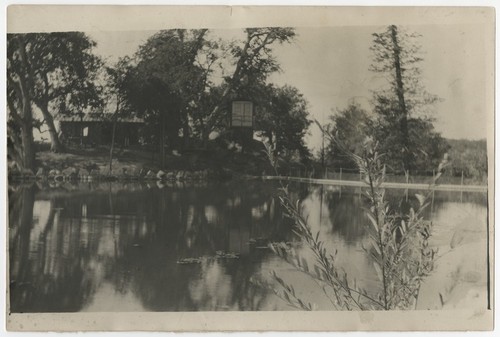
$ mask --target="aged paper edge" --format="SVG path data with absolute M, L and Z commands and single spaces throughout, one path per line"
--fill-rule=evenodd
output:
M 152 30 L 171 28 L 232 28 L 270 26 L 316 27 L 339 26 L 377 26 L 391 24 L 420 25 L 467 24 L 483 25 L 488 43 L 485 55 L 489 61 L 486 66 L 488 119 L 487 143 L 488 147 L 488 172 L 494 172 L 494 100 L 495 96 L 494 83 L 494 25 L 495 17 L 494 8 L 482 7 L 301 7 L 270 6 L 262 7 L 240 6 L 116 6 L 102 5 L 98 6 L 60 5 L 12 5 L 7 8 L 7 33 L 66 31 L 107 31 Z M 345 331 L 349 330 L 416 331 L 444 330 L 449 331 L 478 330 L 491 330 L 493 326 L 493 309 L 480 312 L 472 312 L 468 310 L 393 312 L 191 312 L 139 313 L 108 313 L 6 314 L 7 329 L 13 331 L 198 331 Z M 490 275 L 490 303 L 493 304 L 494 200 L 494 175 L 490 174 L 488 179 Z
M 167 6 L 116 6 L 102 5 L 98 6 L 42 5 L 12 5 L 7 8 L 7 29 L 8 33 L 63 31 L 79 30 L 88 31 L 101 30 L 105 31 L 150 30 L 170 28 L 232 28 L 270 26 L 316 27 L 339 26 L 378 26 L 390 23 L 410 25 L 441 24 L 479 24 L 492 25 L 494 21 L 494 9 L 487 7 L 380 7 L 272 6 Z
M 491 309 L 480 312 L 472 312 L 465 310 L 451 311 L 422 311 L 408 312 L 404 311 L 382 312 L 331 312 L 327 311 L 317 312 L 208 312 L 116 313 L 80 313 L 46 314 L 12 314 L 7 317 L 7 326 L 10 331 L 126 331 L 189 331 L 193 332 L 212 331 L 372 331 L 427 331 L 431 330 L 450 331 L 474 330 L 483 331 L 492 330 L 493 313 Z

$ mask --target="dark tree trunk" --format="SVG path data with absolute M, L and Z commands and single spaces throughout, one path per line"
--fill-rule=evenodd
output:
M 112 164 L 114 147 L 115 141 L 116 127 L 117 121 L 115 116 L 114 118 L 112 130 L 112 136 L 110 150 L 109 168 L 109 172 L 111 176 L 112 170 Z
M 109 169 L 109 173 L 111 176 L 112 170 L 112 165 L 113 155 L 115 140 L 116 129 L 117 119 L 117 114 L 115 111 L 115 117 L 114 115 L 113 119 L 112 136 L 110 150 Z M 117 109 L 118 111 L 118 106 Z
M 113 121 L 112 136 L 110 150 L 109 170 L 111 176 L 112 170 L 112 165 L 114 146 L 115 142 L 116 128 L 118 117 L 119 110 L 120 106 L 120 101 L 121 100 L 117 99 L 117 103 L 115 112 L 113 116 Z
M 21 101 L 22 111 L 21 136 L 23 148 L 23 166 L 25 169 L 34 170 L 35 162 L 35 154 L 33 134 L 33 120 L 31 103 L 31 98 L 29 92 L 29 85 L 33 83 L 33 81 L 30 77 L 24 41 L 22 37 L 18 37 L 21 61 L 25 70 L 26 74 L 19 74 L 20 95 L 19 100 Z M 27 79 L 23 76 L 27 75 Z
M 201 131 L 201 138 L 203 149 L 207 149 L 208 148 L 209 134 L 208 126 L 206 125 L 205 124 L 202 117 L 200 117 L 199 120 Z
M 187 117 L 187 115 L 183 124 L 183 148 L 189 148 L 189 122 Z
M 49 133 L 51 142 L 51 151 L 57 153 L 62 152 L 64 151 L 64 147 L 62 143 L 60 141 L 59 136 L 57 132 L 52 114 L 49 111 L 46 103 L 38 104 L 37 102 L 37 105 L 40 109 L 41 110 L 46 124 L 48 128 Z
M 33 137 L 32 128 L 31 123 L 25 123 L 21 128 L 21 136 L 23 148 L 23 156 L 22 160 L 23 160 L 22 164 L 24 169 L 28 169 L 29 170 L 34 171 L 35 161 L 35 153 Z
M 9 126 L 8 127 L 8 137 L 11 143 L 9 150 L 9 155 L 11 160 L 14 160 L 19 169 L 23 169 L 34 170 L 35 154 L 34 142 L 33 138 L 32 127 L 31 108 L 25 108 L 26 100 L 24 97 L 21 101 L 21 115 L 26 117 L 22 118 L 15 109 L 9 99 L 9 109 L 16 122 L 16 126 L 20 129 L 18 133 Z
M 397 27 L 395 25 L 390 26 L 391 36 L 393 47 L 394 64 L 396 75 L 396 93 L 398 100 L 399 109 L 400 117 L 400 126 L 403 139 L 404 152 L 403 155 L 403 163 L 405 171 L 409 169 L 410 162 L 408 124 L 408 113 L 404 93 L 404 86 L 402 77 L 402 73 L 401 62 L 400 57 L 401 49 L 399 45 Z
M 8 137 L 11 143 L 8 153 L 11 159 L 15 161 L 16 165 L 21 169 L 34 170 L 35 154 L 32 126 L 33 121 L 31 108 L 29 104 L 29 97 L 24 97 L 22 88 L 24 84 L 20 84 L 16 91 L 18 92 L 20 104 L 20 114 L 9 96 L 7 100 L 10 113 L 12 115 L 15 125 L 19 128 L 18 132 L 14 127 L 8 126 Z M 10 81 L 10 85 L 17 85 L 17 83 Z

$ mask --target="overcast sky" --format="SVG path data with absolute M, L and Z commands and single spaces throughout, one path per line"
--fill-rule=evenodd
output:
M 346 27 L 304 28 L 296 28 L 297 37 L 293 43 L 275 47 L 275 53 L 283 72 L 271 76 L 270 81 L 279 85 L 289 84 L 298 88 L 308 100 L 312 117 L 321 122 L 326 121 L 333 110 L 345 108 L 353 99 L 369 110 L 371 94 L 380 84 L 380 78 L 368 70 L 372 57 L 369 49 L 372 39 L 371 33 L 384 31 L 384 27 L 358 26 Z M 486 138 L 487 114 L 485 102 L 486 85 L 485 80 L 485 65 L 492 61 L 485 58 L 485 41 L 479 26 L 473 25 L 441 25 L 404 27 L 423 36 L 419 39 L 424 55 L 424 60 L 421 64 L 422 74 L 422 82 L 429 92 L 438 96 L 443 100 L 435 106 L 435 127 L 444 137 L 476 139 Z M 155 32 L 152 31 L 134 31 L 130 32 L 90 32 L 89 34 L 98 44 L 95 52 L 112 63 L 122 56 L 131 55 Z M 312 126 L 306 141 L 311 148 L 318 149 L 321 143 L 321 135 L 316 127 Z M 217 30 L 210 34 L 226 39 L 242 37 L 242 30 Z

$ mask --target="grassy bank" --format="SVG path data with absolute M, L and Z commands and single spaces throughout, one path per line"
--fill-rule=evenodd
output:
M 213 143 L 206 149 L 187 150 L 181 153 L 167 153 L 162 164 L 158 152 L 153 149 L 139 146 L 122 149 L 116 149 L 113 154 L 113 158 L 110 166 L 110 148 L 106 146 L 87 148 L 75 147 L 66 149 L 65 153 L 54 153 L 47 149 L 41 148 L 36 155 L 36 172 L 42 170 L 47 173 L 51 170 L 63 171 L 70 168 L 79 171 L 85 170 L 89 172 L 95 171 L 104 176 L 113 175 L 118 176 L 126 172 L 132 175 L 150 171 L 154 173 L 161 171 L 183 171 L 190 172 L 204 170 L 208 170 L 217 174 L 234 175 L 259 175 L 268 170 L 269 165 L 257 141 L 249 148 L 244 151 L 239 151 L 235 149 L 225 149 Z

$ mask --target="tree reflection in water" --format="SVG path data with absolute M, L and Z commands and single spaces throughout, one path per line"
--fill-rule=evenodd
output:
M 273 188 L 263 189 L 222 185 L 216 187 L 216 194 L 213 187 L 169 188 L 160 189 L 146 186 L 122 186 L 114 184 L 87 185 L 81 186 L 63 186 L 47 189 L 33 185 L 12 189 L 10 196 L 10 248 L 11 312 L 68 312 L 84 310 L 103 310 L 102 301 L 95 301 L 94 296 L 109 296 L 106 310 L 123 310 L 112 306 L 109 302 L 123 303 L 124 298 L 138 303 L 130 308 L 152 311 L 228 310 L 258 310 L 268 291 L 252 284 L 250 280 L 267 254 L 255 253 L 249 242 L 255 235 L 276 240 L 284 239 L 280 225 L 281 214 L 273 200 Z M 217 251 L 232 252 L 240 255 L 240 259 L 205 259 L 203 264 L 181 265 L 176 262 L 185 257 L 214 257 Z M 111 283 L 114 293 L 103 291 Z M 253 215 L 255 209 L 261 210 L 261 214 Z
M 35 196 L 35 188 L 31 186 L 22 186 L 10 191 L 9 196 L 10 209 L 9 214 L 9 223 L 10 289 L 11 293 L 10 302 L 12 312 L 39 312 L 76 311 L 81 308 L 81 303 L 85 303 L 95 290 L 95 286 L 92 281 L 92 271 L 87 268 L 91 260 L 91 255 L 88 248 L 80 247 L 79 243 L 81 234 L 82 221 L 78 221 L 68 227 L 61 223 L 56 215 L 59 211 L 54 200 L 49 200 L 49 209 L 39 209 L 39 214 L 34 214 Z M 45 222 L 39 222 L 43 214 L 49 212 Z
M 9 187 L 9 239 L 10 309 L 14 312 L 132 311 L 259 310 L 289 310 L 272 292 L 251 281 L 269 278 L 269 271 L 278 268 L 288 270 L 288 266 L 270 253 L 266 246 L 269 241 L 295 241 L 289 219 L 284 219 L 275 196 L 276 185 L 260 182 L 233 182 L 206 186 L 177 187 L 148 184 L 91 183 L 72 185 L 67 183 L 49 186 L 39 184 Z M 320 232 L 327 243 L 339 251 L 340 260 L 356 278 L 370 281 L 371 269 L 363 261 L 362 245 L 365 239 L 363 227 L 364 215 L 359 209 L 363 202 L 356 191 L 337 187 L 290 185 L 290 192 L 301 201 L 310 225 Z M 467 202 L 482 206 L 485 197 L 463 195 Z M 238 259 L 216 258 L 216 251 L 240 254 Z M 179 259 L 204 257 L 199 264 L 177 264 Z M 438 211 L 446 199 L 457 198 L 456 194 L 436 199 L 433 210 Z

